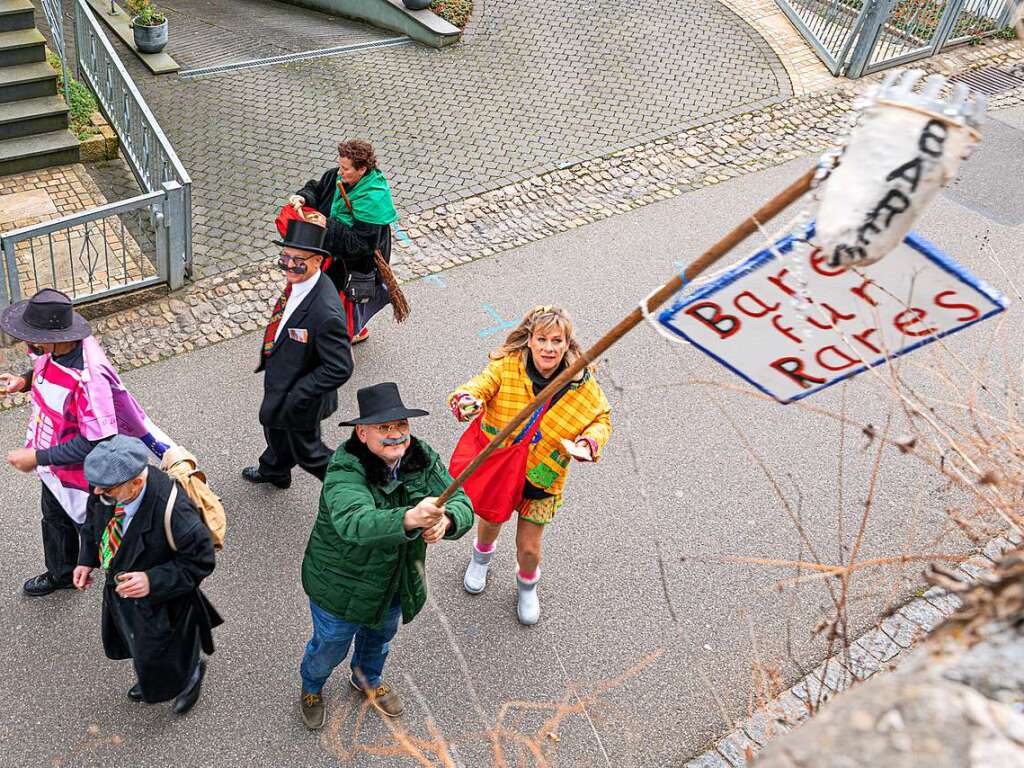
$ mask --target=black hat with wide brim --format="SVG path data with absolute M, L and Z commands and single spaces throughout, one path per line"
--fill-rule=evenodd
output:
M 90 325 L 83 317 L 74 311 L 71 299 L 62 292 L 52 289 L 43 289 L 27 300 L 22 301 L 6 308 L 0 316 L 0 327 L 7 334 L 19 340 L 31 343 L 61 343 L 81 340 L 91 335 Z
M 427 411 L 406 408 L 400 397 L 397 384 L 392 382 L 386 382 L 357 390 L 357 398 L 360 414 L 358 418 L 347 421 L 341 422 L 341 426 L 352 426 L 384 423 L 390 421 L 424 416 L 429 415 Z
M 286 232 L 283 240 L 274 240 L 273 243 L 280 246 L 298 249 L 318 254 L 326 257 L 331 255 L 323 246 L 326 232 L 326 228 L 317 224 L 298 219 L 289 219 Z

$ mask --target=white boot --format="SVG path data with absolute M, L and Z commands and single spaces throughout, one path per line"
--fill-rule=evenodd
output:
M 466 570 L 464 578 L 464 589 L 471 594 L 478 594 L 484 591 L 490 563 L 494 553 L 493 549 L 489 552 L 481 552 L 477 547 L 476 541 L 474 541 L 472 558 Z
M 517 573 L 518 599 L 517 608 L 518 618 L 521 624 L 528 625 L 534 625 L 539 621 L 541 609 L 537 589 L 540 576 L 540 569 L 538 568 L 534 578 L 530 580 L 525 580 Z

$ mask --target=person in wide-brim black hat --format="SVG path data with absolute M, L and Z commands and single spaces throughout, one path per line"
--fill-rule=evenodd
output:
M 428 412 L 424 410 L 407 408 L 402 401 L 397 385 L 391 381 L 360 389 L 357 393 L 357 402 L 359 409 L 359 417 L 341 422 L 340 426 L 353 426 L 371 424 L 381 424 L 389 421 L 428 416 Z
M 460 489 L 441 507 L 435 503 L 451 480 L 444 463 L 431 447 L 411 434 L 410 419 L 427 415 L 426 411 L 405 407 L 395 383 L 384 383 L 358 390 L 359 416 L 343 423 L 354 427 L 351 437 L 334 454 L 325 479 L 318 515 L 308 542 L 302 566 L 302 583 L 310 602 L 313 632 L 299 668 L 302 685 L 300 708 L 304 724 L 312 730 L 323 726 L 325 715 L 322 687 L 353 646 L 351 685 L 366 694 L 372 706 L 386 716 L 399 716 L 403 708 L 398 692 L 382 678 L 389 644 L 402 621 L 409 623 L 425 604 L 427 585 L 423 577 L 427 547 L 443 539 L 458 539 L 472 527 L 473 511 L 467 496 Z
M 94 447 L 121 431 L 152 438 L 150 450 L 158 454 L 171 440 L 148 421 L 139 403 L 129 394 L 84 319 L 74 311 L 71 299 L 59 291 L 44 288 L 27 301 L 18 302 L 0 314 L 0 327 L 5 333 L 27 342 L 33 365 L 23 376 L 0 375 L 0 387 L 5 394 L 29 391 L 32 409 L 26 443 L 7 453 L 6 461 L 20 472 L 36 472 L 41 482 L 42 541 L 46 572 L 24 582 L 24 594 L 37 597 L 71 586 L 73 570 L 77 563 L 80 543 L 79 528 L 85 518 L 90 490 L 81 468 Z

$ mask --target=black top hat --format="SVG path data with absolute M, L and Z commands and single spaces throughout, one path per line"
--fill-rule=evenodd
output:
M 91 330 L 88 322 L 73 310 L 71 299 L 62 292 L 52 289 L 43 289 L 27 300 L 22 301 L 6 308 L 0 316 L 0 328 L 9 335 L 17 339 L 31 343 L 58 343 L 82 340 L 91 335 Z
M 389 421 L 414 417 L 426 416 L 429 412 L 418 409 L 407 409 L 402 402 L 396 383 L 386 382 L 357 390 L 357 398 L 360 414 L 359 418 L 342 422 L 340 426 L 350 426 L 385 423 Z
M 327 257 L 331 254 L 323 248 L 326 231 L 324 226 L 298 219 L 289 219 L 284 240 L 274 240 L 273 243 L 280 246 L 289 247 L 311 252 Z

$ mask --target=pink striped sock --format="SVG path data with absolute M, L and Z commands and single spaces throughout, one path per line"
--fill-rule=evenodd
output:
M 518 571 L 518 576 L 524 581 L 530 582 L 536 579 L 537 575 L 537 570 L 528 573 L 520 568 Z
M 474 546 L 478 552 L 484 554 L 492 552 L 495 548 L 496 542 L 493 542 L 488 545 L 481 545 L 478 541 L 474 540 Z

